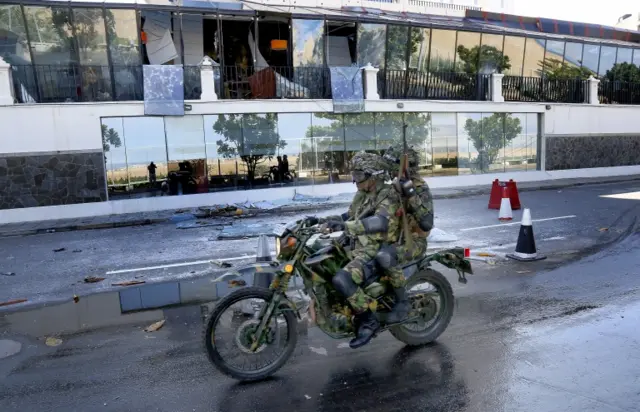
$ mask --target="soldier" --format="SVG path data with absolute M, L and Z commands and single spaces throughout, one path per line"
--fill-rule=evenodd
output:
M 429 188 L 425 181 L 420 177 L 418 168 L 419 156 L 416 150 L 410 147 L 407 152 L 408 162 L 407 166 L 408 176 L 404 176 L 399 182 L 402 189 L 401 198 L 407 199 L 407 216 L 413 242 L 410 248 L 404 243 L 385 246 L 377 253 L 376 260 L 383 270 L 389 276 L 397 298 L 393 309 L 387 318 L 387 322 L 392 323 L 400 322 L 407 318 L 410 308 L 410 304 L 407 297 L 405 288 L 406 282 L 402 269 L 402 265 L 425 255 L 427 248 L 427 238 L 433 226 L 433 199 Z M 393 177 L 398 175 L 403 150 L 399 147 L 391 147 L 385 153 L 383 157 L 386 163 L 387 170 Z
M 333 277 L 332 282 L 337 291 L 344 295 L 355 313 L 358 327 L 355 338 L 350 342 L 350 347 L 355 349 L 368 343 L 380 327 L 370 305 L 375 301 L 364 292 L 361 286 L 368 277 L 375 276 L 375 257 L 383 245 L 397 243 L 400 235 L 400 221 L 396 213 L 401 206 L 399 194 L 390 186 L 385 184 L 386 175 L 382 167 L 382 158 L 378 155 L 359 151 L 352 160 L 352 176 L 362 195 L 356 195 L 348 213 L 353 218 L 345 222 L 327 219 L 326 224 L 334 230 L 344 230 L 347 234 L 356 238 L 351 261 Z
M 335 215 L 327 216 L 322 218 L 308 217 L 308 222 L 312 224 L 319 223 L 324 223 L 331 220 L 336 221 L 340 221 L 344 222 L 350 219 L 356 217 L 355 211 L 359 206 L 366 198 L 367 192 L 362 190 L 358 190 L 355 195 L 350 205 L 348 210 L 340 215 Z

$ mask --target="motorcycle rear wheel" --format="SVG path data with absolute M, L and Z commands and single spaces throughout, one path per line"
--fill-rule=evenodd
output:
M 259 299 L 269 302 L 273 296 L 273 292 L 268 289 L 257 287 L 245 287 L 228 295 L 219 301 L 207 320 L 205 328 L 203 328 L 203 343 L 210 362 L 221 372 L 237 380 L 246 382 L 262 380 L 270 376 L 280 369 L 287 361 L 292 354 L 297 344 L 297 318 L 291 310 L 282 311 L 280 314 L 287 323 L 287 339 L 286 346 L 282 354 L 277 357 L 273 362 L 259 369 L 250 371 L 238 369 L 226 361 L 217 349 L 214 343 L 213 332 L 222 314 L 232 306 L 240 301 L 250 299 Z
M 430 268 L 428 268 L 410 277 L 407 281 L 406 288 L 409 294 L 411 288 L 423 283 L 427 283 L 433 285 L 438 291 L 440 297 L 441 303 L 440 307 L 435 317 L 436 321 L 428 327 L 419 331 L 415 331 L 406 327 L 413 323 L 402 324 L 390 327 L 389 331 L 394 337 L 409 346 L 421 346 L 433 342 L 445 331 L 449 324 L 453 315 L 454 307 L 454 296 L 450 282 L 440 273 Z

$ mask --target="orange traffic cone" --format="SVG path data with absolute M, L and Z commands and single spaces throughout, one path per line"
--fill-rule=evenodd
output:
M 507 186 L 503 186 L 502 189 L 502 196 L 500 209 L 499 214 L 499 221 L 508 221 L 512 220 L 512 214 L 511 203 L 509 195 L 509 190 Z

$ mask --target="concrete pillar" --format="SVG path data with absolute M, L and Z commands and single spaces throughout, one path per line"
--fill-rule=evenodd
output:
M 379 69 L 372 66 L 370 62 L 363 68 L 364 74 L 365 96 L 365 100 L 379 100 L 380 98 L 378 91 L 377 72 L 378 74 Z
M 218 97 L 216 93 L 215 86 L 214 70 L 220 65 L 208 56 L 206 56 L 200 61 L 201 79 L 201 87 L 202 91 L 200 99 L 206 101 L 211 101 L 218 100 Z
M 14 105 L 14 100 L 13 85 L 11 71 L 11 66 L 0 57 L 0 105 Z
M 492 73 L 490 83 L 491 101 L 496 102 L 505 102 L 502 92 L 502 83 L 504 75 L 500 73 Z
M 598 93 L 598 88 L 600 80 L 593 77 L 594 76 L 590 76 L 587 80 L 587 93 L 585 96 L 585 103 L 592 105 L 596 105 L 600 104 Z

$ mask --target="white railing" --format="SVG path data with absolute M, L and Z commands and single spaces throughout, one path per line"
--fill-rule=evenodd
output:
M 424 0 L 252 0 L 247 2 L 248 6 L 252 3 L 259 3 L 267 5 L 291 7 L 317 7 L 333 9 L 340 9 L 344 7 L 356 7 L 380 9 L 386 11 L 407 12 L 464 17 L 466 9 L 475 10 L 481 10 L 481 7 L 463 5 Z
M 454 10 L 458 11 L 473 10 L 480 11 L 481 7 L 462 5 L 447 3 L 440 3 L 432 1 L 420 0 L 408 0 L 409 5 L 414 6 L 421 8 L 436 8 L 436 9 L 440 8 Z

